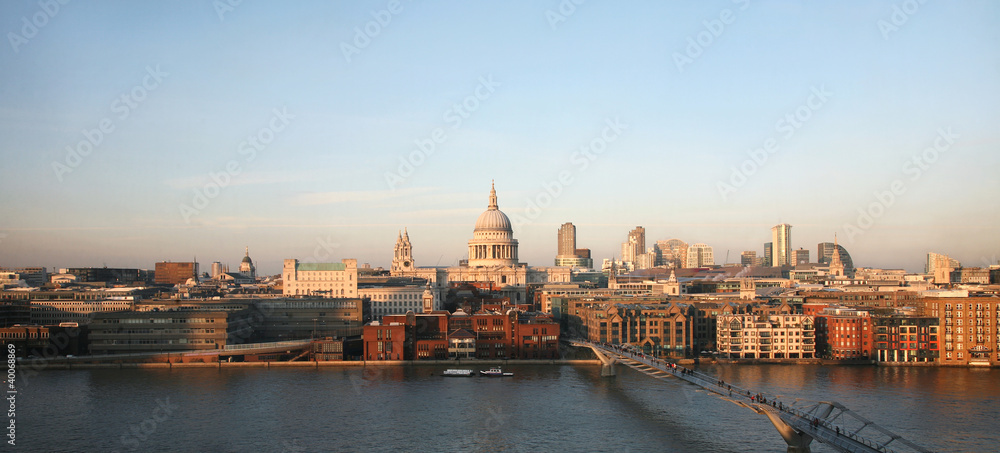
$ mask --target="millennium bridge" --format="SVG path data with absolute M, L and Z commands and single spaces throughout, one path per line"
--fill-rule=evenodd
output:
M 615 364 L 620 363 L 655 378 L 677 378 L 697 386 L 718 397 L 767 417 L 787 444 L 789 452 L 809 452 L 811 442 L 815 440 L 843 452 L 883 452 L 905 451 L 926 452 L 930 451 L 858 415 L 837 402 L 816 402 L 810 405 L 801 405 L 797 399 L 792 405 L 786 405 L 773 395 L 756 392 L 727 383 L 711 375 L 682 367 L 670 362 L 652 357 L 622 346 L 594 343 L 582 340 L 567 340 L 571 346 L 590 348 L 602 363 L 602 376 L 615 376 Z M 903 448 L 898 451 L 891 448 Z

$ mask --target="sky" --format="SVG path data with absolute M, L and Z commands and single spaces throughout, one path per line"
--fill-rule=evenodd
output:
M 762 251 L 776 223 L 792 224 L 792 247 L 809 249 L 815 261 L 817 243 L 839 239 L 859 266 L 922 270 L 927 251 L 947 254 L 968 266 L 995 264 L 1000 256 L 1000 26 L 1000 2 L 811 2 L 787 1 L 623 2 L 588 1 L 430 2 L 119 1 L 61 2 L 0 1 L 0 189 L 0 265 L 63 267 L 99 266 L 152 268 L 156 261 L 219 261 L 237 267 L 247 246 L 261 274 L 279 273 L 283 258 L 337 262 L 345 257 L 388 268 L 399 229 L 408 229 L 417 266 L 453 265 L 465 257 L 476 218 L 487 207 L 491 181 L 495 181 L 500 207 L 513 221 L 522 263 L 552 265 L 559 224 L 574 222 L 580 248 L 591 248 L 596 262 L 618 255 L 630 228 L 644 226 L 647 244 L 671 238 L 713 245 L 717 263 L 738 262 L 742 250 Z

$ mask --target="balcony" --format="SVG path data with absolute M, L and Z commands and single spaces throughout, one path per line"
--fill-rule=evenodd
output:
M 811 338 L 815 337 L 815 332 L 813 331 L 805 331 L 807 332 L 803 332 L 803 337 L 807 338 Z
M 770 352 L 771 350 L 771 348 L 772 347 L 763 345 L 759 347 L 760 352 Z
M 737 331 L 734 331 L 730 333 L 730 337 L 733 338 L 738 338 L 741 336 L 741 332 Z
M 811 345 L 814 344 L 814 340 L 808 339 L 804 340 L 803 339 L 803 344 Z
M 769 332 L 760 332 L 759 335 L 759 337 L 763 338 L 767 338 L 771 337 L 771 333 Z
M 771 344 L 771 340 L 762 338 L 759 342 L 762 345 L 769 345 Z

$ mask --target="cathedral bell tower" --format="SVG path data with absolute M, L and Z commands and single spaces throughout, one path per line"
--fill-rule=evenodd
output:
M 397 239 L 394 250 L 394 255 L 391 267 L 391 275 L 399 275 L 408 272 L 412 272 L 415 268 L 412 256 L 412 247 L 405 227 L 403 232 L 399 233 Z

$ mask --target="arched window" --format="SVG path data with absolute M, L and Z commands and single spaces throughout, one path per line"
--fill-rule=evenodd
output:
M 733 319 L 730 324 L 729 328 L 731 329 L 729 330 L 742 330 L 742 323 L 737 319 Z

